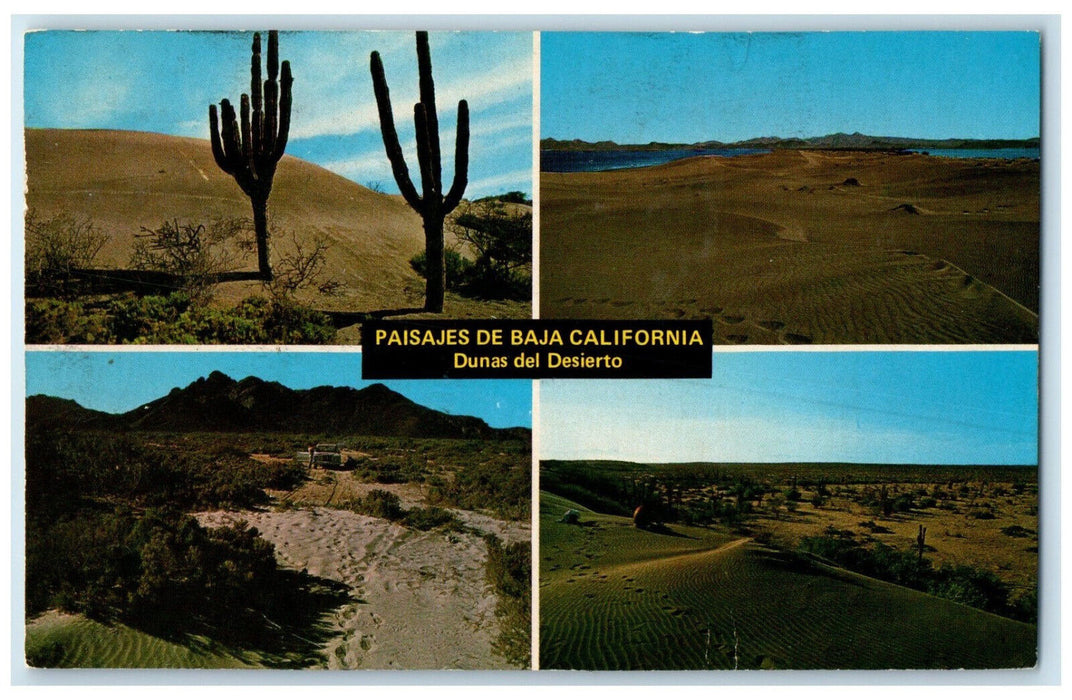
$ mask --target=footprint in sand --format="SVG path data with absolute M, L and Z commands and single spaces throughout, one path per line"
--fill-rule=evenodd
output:
M 724 323 L 732 325 L 739 324 L 745 320 L 745 316 L 735 315 L 723 315 L 720 320 Z
M 756 324 L 764 329 L 771 331 L 777 331 L 781 330 L 785 327 L 785 323 L 781 321 L 773 320 L 769 320 L 767 321 L 760 321 Z
M 786 333 L 783 337 L 784 343 L 798 345 L 802 344 L 812 344 L 812 338 L 806 335 L 795 333 Z
M 740 334 L 729 334 L 724 336 L 725 340 L 732 344 L 743 344 L 747 343 L 748 339 L 748 335 Z
M 716 316 L 723 311 L 723 307 L 714 306 L 716 307 L 709 307 L 700 309 L 702 313 L 706 314 L 712 317 Z

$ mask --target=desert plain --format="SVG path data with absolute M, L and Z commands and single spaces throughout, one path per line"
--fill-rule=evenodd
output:
M 716 344 L 945 344 L 1034 343 L 1038 340 L 1040 208 L 1040 168 L 1038 160 L 943 158 L 918 153 L 823 150 L 777 150 L 765 154 L 731 157 L 701 156 L 648 167 L 597 172 L 541 174 L 540 315 L 545 318 L 713 318 Z

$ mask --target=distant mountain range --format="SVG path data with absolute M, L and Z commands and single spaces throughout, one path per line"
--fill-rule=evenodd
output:
M 277 383 L 250 377 L 237 381 L 220 372 L 214 372 L 182 388 L 174 388 L 167 395 L 123 414 L 112 414 L 85 408 L 73 400 L 41 395 L 28 397 L 26 407 L 27 429 L 73 429 L 178 432 L 274 432 L 432 438 L 481 439 L 527 439 L 531 431 L 526 428 L 495 429 L 477 417 L 451 415 L 422 406 L 381 384 L 374 384 L 362 389 L 324 386 L 306 390 L 294 390 Z
M 1034 148 L 1038 148 L 1041 140 L 1037 137 L 1019 140 L 1007 139 L 924 139 L 901 137 L 870 136 L 856 132 L 852 134 L 840 133 L 807 138 L 762 137 L 728 143 L 715 140 L 689 144 L 677 143 L 652 142 L 645 144 L 619 144 L 612 141 L 589 142 L 580 140 L 559 140 L 551 138 L 542 139 L 540 143 L 541 151 L 610 151 L 614 150 L 651 151 L 682 149 L 692 149 L 696 150 L 730 148 L 870 150 Z

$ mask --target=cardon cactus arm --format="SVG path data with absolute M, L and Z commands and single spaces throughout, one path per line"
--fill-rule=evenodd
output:
M 455 154 L 454 180 L 451 188 L 444 200 L 443 207 L 444 215 L 454 210 L 460 202 L 467 185 L 468 155 L 469 139 L 469 113 L 467 101 L 463 100 L 459 102 Z
M 389 89 L 386 81 L 382 62 L 378 52 L 371 53 L 370 65 L 381 127 L 381 131 L 386 152 L 392 167 L 393 175 L 406 202 L 417 211 L 423 210 L 421 200 L 410 178 L 399 141 L 393 118 Z
M 214 159 L 219 168 L 228 174 L 233 174 L 226 157 L 221 141 L 219 127 L 219 123 L 216 105 L 209 105 L 210 134 L 211 148 Z
M 283 61 L 279 85 L 280 90 L 278 116 L 278 127 L 270 132 L 275 134 L 273 158 L 278 161 L 284 153 L 288 141 L 291 116 L 293 79 L 289 61 Z
M 442 194 L 441 158 L 438 119 L 435 100 L 435 92 L 430 53 L 428 31 L 417 31 L 416 36 L 416 41 L 418 60 L 419 86 L 420 101 L 426 108 L 428 151 L 430 157 L 432 181 L 432 188 L 437 196 Z
M 423 192 L 421 200 L 425 207 L 436 207 L 439 203 L 439 194 L 436 190 L 433 171 L 434 165 L 431 156 L 429 130 L 428 111 L 424 103 L 416 103 L 414 107 L 414 119 L 416 134 L 417 153 Z

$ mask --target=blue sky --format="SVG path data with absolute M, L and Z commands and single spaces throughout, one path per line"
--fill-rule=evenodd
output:
M 622 143 L 722 141 L 729 142 L 764 136 L 809 137 L 839 132 L 927 138 L 1027 138 L 1039 136 L 1040 90 L 1040 35 L 1029 32 L 863 32 L 663 34 L 541 33 L 541 137 L 613 140 Z
M 208 139 L 208 106 L 226 98 L 236 105 L 242 92 L 249 92 L 251 32 L 87 31 L 49 31 L 26 34 L 24 116 L 27 127 L 128 129 Z M 362 184 L 375 184 L 388 192 L 398 192 L 383 147 L 369 67 L 370 51 L 380 51 L 392 98 L 396 123 L 412 176 L 419 179 L 414 142 L 413 105 L 418 99 L 415 34 L 407 32 L 281 32 L 280 60 L 290 60 L 294 77 L 292 123 L 287 153 L 313 162 Z M 430 42 L 443 152 L 444 181 L 453 176 L 454 143 L 458 100 L 468 100 L 472 117 L 468 198 L 514 190 L 532 193 L 532 34 L 523 32 L 432 32 Z
M 361 356 L 357 353 L 279 352 L 128 352 L 39 351 L 26 353 L 26 395 L 43 394 L 72 399 L 85 407 L 114 413 L 127 411 L 167 394 L 173 387 L 184 387 L 216 369 L 237 380 L 250 376 L 278 382 L 293 389 L 305 389 L 325 385 L 361 388 L 377 382 L 361 380 Z M 380 381 L 419 404 L 457 415 L 473 415 L 481 418 L 494 427 L 531 427 L 531 382 L 526 380 Z
M 824 461 L 867 463 L 946 464 L 1037 464 L 1038 443 L 1038 356 L 1034 351 L 863 352 L 773 352 L 715 353 L 711 380 L 544 380 L 540 386 L 540 457 L 547 459 L 613 459 L 654 462 L 705 461 L 733 462 Z

